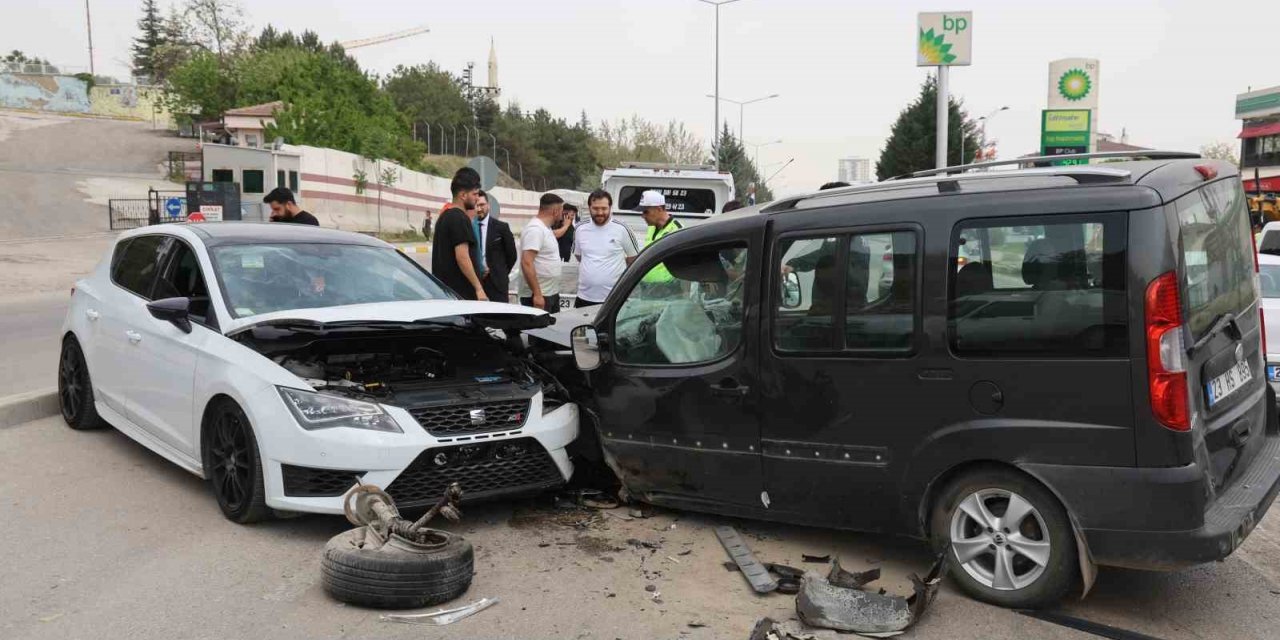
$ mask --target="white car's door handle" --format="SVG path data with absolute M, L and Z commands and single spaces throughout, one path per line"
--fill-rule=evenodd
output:
M 91 321 L 95 321 L 99 319 L 100 313 L 95 310 L 91 309 L 87 309 L 85 312 L 86 317 Z
M 130 330 L 125 333 L 130 342 L 136 344 L 142 340 L 142 335 L 135 331 Z

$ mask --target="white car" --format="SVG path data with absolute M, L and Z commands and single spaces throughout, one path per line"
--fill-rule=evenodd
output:
M 543 311 L 507 304 L 459 300 L 431 275 L 387 243 L 363 235 L 292 224 L 225 223 L 156 225 L 124 234 L 92 274 L 76 283 L 64 326 L 58 391 L 65 421 L 77 430 L 108 424 L 185 469 L 209 480 L 218 504 L 229 519 L 246 524 L 279 511 L 342 513 L 341 495 L 357 481 L 385 488 L 403 509 L 433 504 L 451 481 L 460 482 L 467 500 L 532 492 L 564 484 L 574 471 L 565 447 L 577 437 L 580 413 L 558 381 L 522 353 L 517 332 L 553 322 Z
M 1266 373 L 1269 381 L 1280 396 L 1280 256 L 1260 252 L 1258 256 L 1259 266 L 1259 281 L 1261 297 L 1260 302 L 1264 319 L 1264 326 L 1266 338 L 1265 348 L 1267 361 Z M 1280 230 L 1272 230 L 1272 234 L 1280 234 Z M 1280 223 L 1268 223 L 1267 228 Z

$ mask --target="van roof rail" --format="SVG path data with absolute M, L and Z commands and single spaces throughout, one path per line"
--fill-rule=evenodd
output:
M 1030 156 L 1012 159 L 981 162 L 920 171 L 893 177 L 887 180 L 923 177 L 966 172 L 1000 166 L 1018 165 L 1067 160 L 1116 159 L 1197 159 L 1203 157 L 1199 154 L 1191 152 L 1151 150 L 1123 151 L 1041 156 Z
M 642 169 L 676 171 L 717 171 L 716 167 L 709 164 L 676 164 L 634 161 L 624 161 L 619 164 L 618 169 Z

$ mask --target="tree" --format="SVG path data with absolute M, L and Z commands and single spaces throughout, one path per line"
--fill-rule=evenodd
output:
M 416 124 L 421 139 L 426 139 L 425 130 L 431 126 L 437 134 L 432 145 L 439 153 L 446 153 L 449 148 L 439 134 L 441 125 L 452 134 L 452 128 L 460 129 L 473 123 L 472 107 L 463 93 L 461 81 L 451 74 L 440 69 L 433 62 L 425 65 L 408 66 L 397 66 L 381 85 L 383 89 L 399 110 L 410 122 L 410 132 Z
M 935 78 L 931 76 L 922 85 L 918 97 L 901 112 L 882 151 L 876 167 L 877 179 L 884 180 L 895 176 L 935 168 L 936 114 L 937 91 Z M 952 98 L 949 102 L 949 121 L 947 163 L 952 166 L 970 162 L 981 145 L 977 125 L 962 108 L 962 103 Z
M 184 53 L 185 61 L 167 73 L 165 99 L 170 112 L 181 114 L 192 114 L 204 120 L 217 118 L 226 110 L 237 106 L 237 83 L 233 69 L 222 64 L 214 53 L 201 49 L 189 54 Z
M 143 14 L 137 24 L 139 33 L 135 38 L 132 47 L 132 63 L 134 76 L 156 77 L 156 67 L 157 53 L 166 43 L 165 37 L 166 33 L 164 24 L 155 0 L 143 0 Z
M 55 74 L 59 72 L 47 59 L 36 57 L 29 57 L 23 52 L 19 50 L 13 50 L 2 58 L 0 58 L 0 62 L 15 65 L 31 65 L 40 68 L 36 72 Z M 25 69 L 19 68 L 20 73 Z
M 721 133 L 717 150 L 717 157 L 720 170 L 730 172 L 734 179 L 737 198 L 745 202 L 754 185 L 757 202 L 766 202 L 773 199 L 771 191 L 764 182 L 752 160 L 746 153 L 742 144 L 731 131 L 726 123 Z
M 1204 158 L 1223 160 L 1228 161 L 1235 165 L 1239 166 L 1240 162 L 1236 152 L 1237 146 L 1229 142 L 1219 141 L 1205 145 L 1200 148 L 1200 153 Z
M 186 31 L 192 42 L 214 53 L 221 59 L 228 53 L 234 53 L 244 47 L 248 40 L 248 33 L 245 26 L 243 6 L 236 0 L 187 0 L 183 16 L 186 23 Z

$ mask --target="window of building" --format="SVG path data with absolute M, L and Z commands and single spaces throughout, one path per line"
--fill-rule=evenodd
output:
M 212 182 L 221 183 L 227 183 L 234 182 L 234 171 L 230 169 L 214 169 L 211 173 Z
M 277 170 L 276 175 L 276 180 L 275 187 L 282 187 L 287 186 L 286 179 L 286 172 L 283 170 Z
M 167 238 L 160 235 L 144 235 L 132 239 L 118 248 L 114 257 L 111 276 L 116 284 L 146 299 L 151 300 L 151 291 L 159 264 L 159 260 Z
M 628 365 L 663 365 L 703 363 L 717 360 L 737 350 L 742 341 L 744 280 L 747 273 L 747 248 L 744 243 L 717 247 L 702 247 L 676 253 L 650 269 L 629 294 L 616 315 L 614 349 L 618 362 Z
M 248 194 L 259 194 L 264 193 L 264 171 L 258 170 L 245 169 L 242 173 L 242 192 Z
M 299 194 L 299 175 L 297 171 L 289 171 L 289 188 L 295 195 Z
M 950 289 L 950 334 L 952 349 L 959 355 L 983 357 L 1121 357 L 1127 353 L 1127 316 L 1125 285 L 1125 219 L 1123 214 L 1093 215 L 961 223 L 953 236 L 951 256 L 958 268 L 953 274 Z
M 246 133 L 244 136 L 245 146 L 253 148 L 258 148 L 260 145 L 260 137 L 256 134 L 250 134 Z

